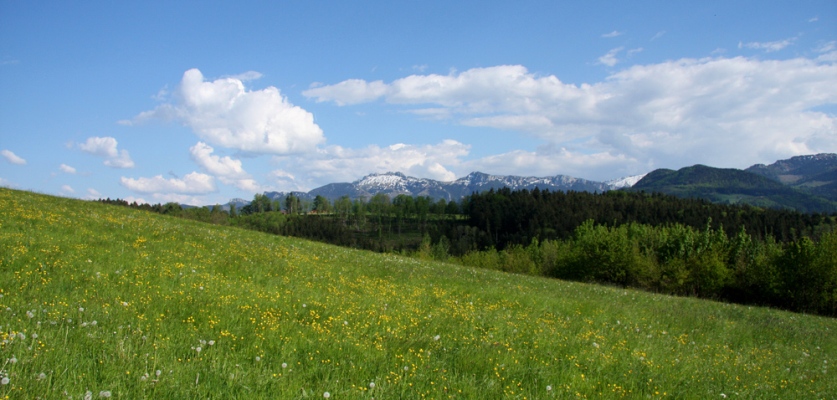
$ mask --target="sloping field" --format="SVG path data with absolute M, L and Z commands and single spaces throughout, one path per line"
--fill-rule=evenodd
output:
M 837 395 L 837 320 L 783 312 L 486 271 L 340 248 L 311 242 L 200 223 L 111 206 L 0 188 L 0 398 L 28 399 L 141 398 L 250 398 L 414 399 L 425 398 L 524 399 L 567 398 L 832 398 Z

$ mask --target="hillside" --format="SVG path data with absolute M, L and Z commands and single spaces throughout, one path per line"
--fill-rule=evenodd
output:
M 212 225 L 102 204 L 0 189 L 0 398 L 108 398 L 457 398 L 676 397 L 687 398 L 822 398 L 837 392 L 837 377 L 830 366 L 837 351 L 837 320 L 753 307 L 747 307 L 487 271 L 351 250 L 301 240 Z
M 740 203 L 769 208 L 784 208 L 793 209 L 803 212 L 837 212 L 837 203 L 795 189 L 770 178 L 757 174 L 736 169 L 723 169 L 697 165 L 677 170 L 659 169 L 651 172 L 636 183 L 631 189 L 636 191 L 659 192 L 682 197 L 702 198 L 717 203 L 735 204 Z
M 837 154 L 818 154 L 814 155 L 799 156 L 784 160 L 780 160 L 770 165 L 759 164 L 748 167 L 746 171 L 758 174 L 812 194 L 823 197 L 832 201 L 837 201 Z

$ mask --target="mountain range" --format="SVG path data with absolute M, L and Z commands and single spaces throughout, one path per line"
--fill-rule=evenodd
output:
M 614 190 L 640 190 L 648 192 L 660 192 L 683 197 L 696 197 L 719 203 L 744 203 L 761 207 L 794 209 L 805 212 L 837 212 L 837 154 L 817 154 L 781 160 L 769 165 L 757 164 L 744 170 L 716 168 L 702 165 L 696 165 L 678 170 L 658 169 L 646 174 L 601 182 L 587 180 L 563 175 L 548 177 L 529 177 L 487 174 L 480 172 L 473 172 L 462 178 L 449 182 L 407 176 L 400 172 L 374 173 L 350 183 L 333 183 L 305 192 L 264 192 L 272 200 L 283 201 L 290 193 L 309 202 L 319 195 L 332 200 L 345 196 L 352 199 L 368 198 L 381 193 L 393 198 L 398 195 L 427 196 L 433 199 L 458 200 L 472 193 L 507 187 L 513 190 L 538 188 L 542 190 L 559 191 L 582 191 L 599 193 Z M 234 203 L 238 209 L 250 201 L 242 199 L 233 199 L 224 208 Z

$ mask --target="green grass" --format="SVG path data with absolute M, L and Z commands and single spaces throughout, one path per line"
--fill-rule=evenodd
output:
M 0 386 L 0 398 L 95 398 L 240 398 L 296 399 L 301 398 L 364 399 L 461 398 L 493 399 L 598 398 L 831 398 L 837 394 L 837 381 L 832 364 L 837 362 L 837 320 L 770 310 L 480 270 L 354 250 L 226 227 L 215 226 L 117 207 L 0 188 L 0 369 L 9 382 Z

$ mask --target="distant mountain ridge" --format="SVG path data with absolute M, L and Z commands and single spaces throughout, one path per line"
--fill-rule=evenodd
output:
M 428 196 L 435 200 L 441 199 L 458 201 L 463 197 L 475 192 L 480 192 L 507 187 L 513 190 L 534 189 L 557 191 L 574 191 L 603 192 L 627 186 L 639 180 L 640 176 L 623 178 L 612 183 L 592 181 L 563 175 L 548 177 L 528 177 L 505 175 L 493 175 L 480 172 L 473 172 L 464 177 L 451 182 L 438 181 L 432 179 L 411 177 L 399 172 L 372 173 L 356 181 L 349 183 L 331 183 L 307 192 L 293 192 L 294 195 L 310 201 L 319 195 L 332 200 L 345 196 L 352 198 L 368 198 L 381 193 L 393 198 L 399 195 L 420 196 Z M 289 193 L 281 192 L 264 192 L 272 200 L 283 200 Z
M 635 191 L 658 192 L 684 197 L 703 198 L 715 203 L 748 204 L 755 206 L 773 208 L 787 208 L 805 212 L 837 212 L 837 199 L 824 197 L 784 184 L 780 180 L 746 170 L 717 168 L 700 165 L 696 165 L 678 170 L 660 169 L 653 171 L 630 188 Z M 810 172 L 816 176 L 822 172 L 815 168 Z M 775 170 L 767 168 L 767 172 Z
M 700 165 L 683 168 L 679 170 L 659 169 L 646 174 L 626 177 L 603 182 L 592 181 L 564 175 L 545 177 L 498 175 L 475 172 L 451 182 L 411 177 L 399 172 L 374 173 L 350 183 L 331 183 L 307 192 L 264 192 L 269 199 L 283 201 L 290 193 L 311 202 L 318 194 L 331 200 L 346 196 L 352 199 L 369 198 L 379 193 L 387 194 L 391 199 L 399 195 L 427 196 L 433 199 L 458 200 L 472 193 L 507 187 L 512 190 L 533 190 L 603 192 L 614 190 L 642 190 L 648 192 L 660 192 L 677 196 L 703 198 L 716 203 L 741 203 L 770 208 L 789 208 L 804 212 L 837 212 L 837 154 L 826 153 L 814 155 L 797 156 L 768 165 L 756 164 L 744 170 L 736 169 L 723 169 Z M 230 201 L 239 208 L 250 202 L 242 199 L 234 199 Z

